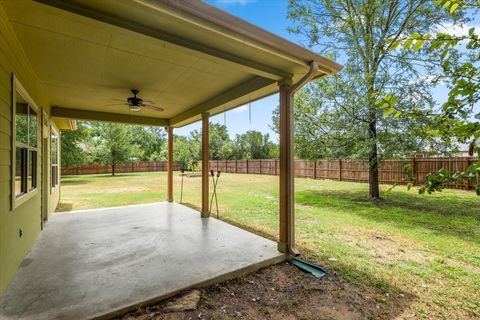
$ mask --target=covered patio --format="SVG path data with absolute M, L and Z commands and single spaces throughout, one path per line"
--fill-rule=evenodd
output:
M 276 243 L 216 219 L 200 219 L 197 211 L 175 203 L 163 202 L 53 215 L 47 227 L 37 240 L 31 252 L 25 259 L 5 294 L 0 299 L 0 319 L 30 319 L 34 320 L 51 319 L 77 319 L 108 318 L 143 305 L 156 302 L 189 288 L 199 287 L 226 280 L 284 260 L 286 256 L 277 251 Z
M 97 210 L 79 214 L 53 215 L 0 301 L 0 316 L 15 319 L 69 319 L 94 318 L 167 297 L 184 289 L 226 279 L 282 260 L 297 253 L 295 247 L 293 161 L 293 94 L 309 81 L 339 71 L 341 66 L 332 61 L 200 1 L 140 0 L 110 1 L 70 0 L 2 1 L 0 8 L 8 21 L 7 27 L 18 41 L 12 45 L 21 48 L 23 67 L 31 71 L 50 107 L 48 118 L 105 121 L 166 127 L 168 134 L 168 170 L 167 203 Z M 278 243 L 272 242 L 209 217 L 209 117 L 279 92 L 280 137 L 279 218 Z M 202 120 L 202 198 L 200 214 L 173 202 L 173 129 Z M 19 83 L 31 80 L 19 78 Z
M 167 201 L 173 202 L 173 129 L 202 120 L 202 217 L 209 217 L 209 117 L 279 92 L 280 148 L 280 168 L 279 187 L 280 193 L 279 250 L 285 253 L 295 253 L 294 235 L 293 134 L 293 94 L 310 80 L 335 73 L 342 67 L 326 58 L 200 1 L 139 0 L 111 1 L 79 1 L 39 0 L 1 3 L 22 47 L 52 105 L 50 117 L 132 123 L 165 127 L 168 132 L 168 154 L 169 168 Z

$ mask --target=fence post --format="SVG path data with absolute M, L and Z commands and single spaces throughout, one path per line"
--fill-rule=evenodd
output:
M 260 174 L 262 174 L 262 160 L 261 158 L 259 163 L 260 169 Z
M 235 173 L 238 173 L 238 160 L 235 160 Z
M 414 180 L 414 185 L 417 185 L 418 183 L 418 177 L 417 167 L 417 163 L 415 158 L 412 158 L 411 163 L 412 172 L 412 176 L 414 176 L 415 182 Z
M 317 178 L 317 162 L 318 161 L 314 160 L 314 166 L 313 179 L 316 180 Z
M 342 160 L 340 159 L 338 160 L 339 170 L 339 181 L 342 181 Z
M 470 190 L 470 180 L 468 176 L 467 175 L 466 184 L 466 190 Z M 470 166 L 470 158 L 466 158 L 466 166 L 465 171 L 467 171 L 469 166 Z
M 249 174 L 249 163 L 247 158 L 246 163 L 246 173 Z

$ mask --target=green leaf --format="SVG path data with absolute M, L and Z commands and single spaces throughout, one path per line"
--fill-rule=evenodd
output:
M 414 53 L 415 52 L 419 51 L 423 44 L 424 44 L 425 40 L 417 40 L 413 48 Z
M 440 58 L 442 59 L 440 60 L 444 60 L 446 56 L 448 53 L 448 48 L 445 48 L 443 52 L 442 53 Z
M 446 1 L 442 7 L 442 8 L 446 9 L 447 8 L 451 5 L 451 1 Z
M 390 45 L 389 51 L 390 50 L 394 50 L 400 45 L 401 41 L 402 40 L 395 40 L 397 41 L 393 41 Z
M 385 113 L 385 115 L 389 115 L 393 113 L 396 109 L 394 107 L 390 107 Z
M 413 41 L 412 39 L 407 39 L 409 40 L 406 40 L 403 46 L 403 49 L 406 50 L 409 48 Z
M 401 111 L 397 111 L 394 115 L 394 118 L 398 118 L 402 113 Z
M 454 14 L 452 13 L 457 9 L 459 5 L 458 3 L 454 3 L 450 8 L 450 14 Z
M 384 102 L 381 106 L 380 108 L 384 109 L 388 107 L 390 105 L 386 102 Z
M 420 33 L 414 33 L 410 36 L 414 39 L 420 39 L 421 37 Z

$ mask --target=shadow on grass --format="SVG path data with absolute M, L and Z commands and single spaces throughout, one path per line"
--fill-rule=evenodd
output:
M 61 186 L 80 185 L 92 183 L 92 180 L 86 179 L 79 180 L 75 179 L 76 180 L 66 178 L 62 178 L 61 184 L 63 185 Z
M 318 191 L 309 190 L 296 193 L 296 203 L 316 208 L 326 209 L 330 208 L 340 210 L 348 214 L 359 216 L 378 222 L 397 225 L 401 227 L 422 227 L 440 235 L 449 234 L 470 241 L 480 242 L 480 234 L 478 230 L 478 223 L 480 219 L 480 199 L 472 198 L 472 199 L 457 197 L 445 194 L 445 197 L 434 197 L 426 195 L 422 196 L 414 193 L 400 193 L 386 194 L 382 200 L 373 202 L 367 199 L 365 192 L 360 190 L 348 191 Z

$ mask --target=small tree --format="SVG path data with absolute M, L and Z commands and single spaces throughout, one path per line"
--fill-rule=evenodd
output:
M 76 130 L 62 132 L 61 141 L 61 163 L 62 167 L 75 167 L 85 165 L 88 161 L 88 153 L 87 149 L 91 139 L 90 134 L 90 130 L 88 124 L 79 120 Z
M 94 153 L 95 162 L 99 163 L 110 164 L 112 171 L 112 176 L 115 176 L 117 164 L 127 163 L 136 160 L 135 155 L 139 154 L 138 146 L 133 143 L 132 134 L 132 127 L 128 125 L 114 123 L 98 122 L 91 123 L 95 142 Z

